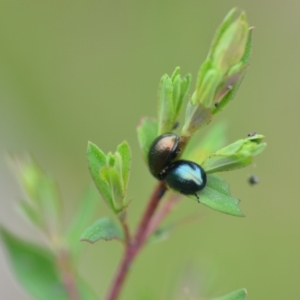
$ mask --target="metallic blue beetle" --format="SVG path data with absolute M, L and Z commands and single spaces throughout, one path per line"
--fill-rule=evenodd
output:
M 195 195 L 199 201 L 199 195 L 198 197 L 197 192 L 201 191 L 206 185 L 207 180 L 205 172 L 201 166 L 191 161 L 183 160 L 178 160 L 171 164 L 168 168 L 164 180 L 169 187 L 183 194 L 190 195 Z

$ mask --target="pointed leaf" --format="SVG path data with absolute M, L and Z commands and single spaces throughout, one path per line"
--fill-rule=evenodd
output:
M 212 115 L 209 109 L 200 104 L 193 105 L 191 102 L 189 102 L 186 109 L 185 121 L 181 134 L 183 136 L 188 137 L 190 136 L 203 126 L 208 124 L 211 120 L 212 119 Z
M 211 108 L 214 98 L 215 95 L 218 87 L 222 81 L 222 74 L 216 69 L 210 68 L 212 69 L 207 70 L 199 88 L 197 88 L 197 96 L 196 103 L 200 103 L 201 104 L 205 107 L 207 108 Z
M 246 300 L 247 296 L 247 292 L 246 289 L 242 289 L 232 292 L 231 293 L 221 297 L 215 298 L 212 300 Z
M 246 68 L 240 61 L 239 63 L 232 67 L 226 75 L 224 76 L 222 81 L 217 88 L 215 93 L 213 103 L 214 101 L 214 107 L 212 107 L 212 110 L 216 110 L 219 106 L 224 107 L 224 103 L 222 104 L 223 100 L 224 100 L 228 93 L 230 93 L 235 86 L 244 75 Z
M 58 187 L 54 179 L 43 171 L 34 159 L 28 156 L 22 159 L 17 157 L 12 158 L 13 165 L 17 171 L 17 175 L 25 192 L 28 197 L 27 204 L 21 204 L 21 209 L 25 215 L 27 215 L 28 220 L 37 225 L 42 229 L 47 227 L 47 230 L 53 234 L 57 234 L 61 231 L 62 215 L 62 202 Z M 42 224 L 38 219 L 38 215 L 42 216 Z
M 115 168 L 106 166 L 100 170 L 100 178 L 108 184 L 110 188 L 110 191 L 112 199 L 113 208 L 115 212 L 119 212 L 123 210 L 126 205 L 124 203 L 125 192 L 123 188 L 121 176 Z
M 126 191 L 129 179 L 131 163 L 131 155 L 130 148 L 127 142 L 125 141 L 124 140 L 117 148 L 117 153 L 119 153 L 121 157 L 122 161 L 122 171 L 121 169 L 122 175 L 122 179 L 125 192 Z
M 214 52 L 216 47 L 219 43 L 220 38 L 222 37 L 225 31 L 226 31 L 233 21 L 236 15 L 238 9 L 234 8 L 229 11 L 229 12 L 225 17 L 222 23 L 218 29 L 216 33 L 210 48 L 211 49 L 209 54 L 208 57 L 211 58 L 211 57 Z
M 245 47 L 245 51 L 241 61 L 244 67 L 239 75 L 239 79 L 236 81 L 230 90 L 222 99 L 218 104 L 218 106 L 213 109 L 213 114 L 215 114 L 221 111 L 234 97 L 242 82 L 247 71 L 247 67 L 248 67 L 251 56 L 252 40 L 252 36 L 253 28 L 250 28 L 248 34 L 247 42 Z
M 188 74 L 183 78 L 181 78 L 180 73 L 180 69 L 178 66 L 173 73 L 171 77 L 173 88 L 172 98 L 174 110 L 174 115 L 172 123 L 174 124 L 176 122 L 179 115 L 181 111 L 183 102 L 184 99 L 187 94 L 190 84 L 191 80 L 191 76 L 192 75 Z
M 180 76 L 180 68 L 178 65 L 173 72 L 171 76 L 171 80 L 173 83 L 175 79 L 179 74 Z
M 249 26 L 247 22 L 245 13 L 243 11 L 238 18 L 231 23 L 228 27 L 223 33 L 218 42 L 211 56 L 212 64 L 225 75 L 231 67 L 240 62 L 244 54 L 247 41 L 248 33 Z
M 191 74 L 187 74 L 181 81 L 180 90 L 180 94 L 178 102 L 177 102 L 175 110 L 177 115 L 180 113 L 182 106 L 183 102 L 185 98 L 188 93 L 189 87 L 190 89 L 191 79 Z
M 244 167 L 248 165 L 253 161 L 253 157 L 261 153 L 266 146 L 266 143 L 260 143 L 264 136 L 256 134 L 256 136 L 243 139 L 237 141 L 219 150 L 213 154 L 204 161 L 202 165 L 207 173 L 212 173 L 232 170 Z
M 240 200 L 231 197 L 228 184 L 221 178 L 215 175 L 207 175 L 207 184 L 205 188 L 200 192 L 199 197 L 199 202 L 215 210 L 228 214 L 241 217 L 244 216 L 239 208 L 239 204 Z M 197 200 L 196 196 L 190 195 L 187 197 Z
M 98 220 L 89 227 L 84 231 L 80 238 L 81 241 L 86 241 L 90 243 L 94 243 L 101 239 L 107 240 L 108 241 L 113 239 L 122 240 L 123 240 L 123 234 L 120 229 L 115 222 L 115 221 L 110 218 L 106 217 L 105 217 Z
M 200 141 L 196 137 L 191 139 L 188 145 L 183 154 L 183 159 L 191 160 L 201 165 L 205 159 L 211 155 L 226 144 L 226 132 L 227 126 L 223 123 L 216 123 L 212 127 Z
M 209 71 L 212 67 L 211 61 L 207 59 L 207 60 L 203 62 L 199 69 L 196 81 L 196 87 L 195 91 L 192 96 L 190 101 L 194 104 L 198 103 L 198 99 L 200 98 L 199 94 L 201 91 L 201 87 L 205 76 Z
M 147 163 L 148 158 L 148 154 L 150 147 L 152 143 L 158 135 L 158 123 L 156 119 L 153 119 L 145 117 L 141 119 L 140 123 L 137 128 L 137 132 L 138 136 L 139 144 L 143 154 L 144 159 Z
M 88 144 L 87 155 L 90 173 L 99 191 L 103 198 L 111 209 L 115 211 L 113 204 L 112 196 L 110 188 L 107 182 L 106 182 L 101 178 L 100 177 L 100 169 L 106 166 L 107 165 L 107 161 L 106 156 L 96 145 L 90 142 Z
M 241 60 L 241 61 L 244 65 L 248 65 L 251 57 L 252 43 L 252 39 L 253 27 L 250 27 L 249 29 L 248 36 L 245 48 L 245 51 L 243 56 Z
M 54 256 L 46 249 L 21 239 L 14 235 L 4 228 L 0 228 L 0 232 L 9 257 L 12 268 L 19 281 L 27 291 L 30 294 L 36 299 L 43 300 L 51 300 L 55 299 L 60 300 L 68 300 L 69 297 L 64 287 L 60 281 L 59 275 L 56 269 L 56 264 Z
M 158 117 L 159 127 L 158 131 L 160 135 L 161 134 L 168 132 L 173 129 L 174 115 L 175 111 L 174 110 L 174 105 L 172 100 L 173 86 L 170 77 L 166 74 L 162 77 L 159 90 L 158 111 Z
M 179 73 L 173 80 L 172 78 L 173 90 L 172 95 L 172 99 L 174 111 L 173 123 L 177 118 L 180 111 L 182 101 L 181 100 L 183 99 L 180 99 L 181 91 L 181 78 Z M 174 127 L 174 124 L 173 125 Z
M 186 97 L 190 84 L 191 79 L 191 75 L 189 74 L 188 74 L 182 79 L 180 75 L 178 74 L 173 80 L 172 78 L 173 88 L 172 98 L 173 100 L 174 114 L 172 123 L 174 127 L 174 125 L 177 120 L 182 108 L 183 102 L 185 97 Z M 170 130 L 172 129 L 171 127 Z

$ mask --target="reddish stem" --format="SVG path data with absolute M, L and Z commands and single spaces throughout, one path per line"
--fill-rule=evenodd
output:
M 143 243 L 146 237 L 147 229 L 149 225 L 149 223 L 158 205 L 166 190 L 165 184 L 162 182 L 158 182 L 157 186 L 153 192 L 147 207 L 141 220 L 137 229 L 137 231 L 135 237 L 135 241 L 138 245 Z
M 159 211 L 156 212 L 151 219 L 147 227 L 146 233 L 145 231 L 146 238 L 150 236 L 158 227 L 161 222 L 165 217 L 174 207 L 178 202 L 180 199 L 181 195 L 177 194 L 176 194 L 166 201 Z
M 125 222 L 124 221 L 123 226 L 125 237 L 125 242 L 128 243 L 129 243 L 130 239 L 131 239 L 130 234 L 129 228 L 127 222 Z
M 66 250 L 62 249 L 60 249 L 59 254 L 58 252 L 57 259 L 58 267 L 60 271 L 62 279 L 63 285 L 64 285 L 67 292 L 70 300 L 80 300 L 81 298 L 77 289 L 77 288 L 72 267 L 72 264 L 70 260 L 69 254 Z
M 125 252 L 122 260 L 116 273 L 116 275 L 112 283 L 111 287 L 107 296 L 105 299 L 110 300 L 116 300 L 118 297 L 125 281 L 130 266 L 134 258 L 137 253 L 137 248 L 133 248 L 132 246 L 128 245 Z
M 152 194 L 147 207 L 142 217 L 136 232 L 134 239 L 127 240 L 125 252 L 122 260 L 118 268 L 110 289 L 106 298 L 106 300 L 117 300 L 126 278 L 130 267 L 135 257 L 138 253 L 142 247 L 147 237 L 148 230 L 147 229 L 150 221 L 158 205 L 166 190 L 166 188 L 163 182 L 159 182 L 156 187 Z M 126 235 L 129 237 L 129 233 L 127 231 Z M 126 226 L 125 230 L 129 230 Z

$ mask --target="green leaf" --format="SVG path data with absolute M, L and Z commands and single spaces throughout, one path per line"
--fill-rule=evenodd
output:
M 131 153 L 130 148 L 127 142 L 125 141 L 124 140 L 117 148 L 117 152 L 120 155 L 122 163 L 121 171 L 122 179 L 123 183 L 124 193 L 125 194 L 128 184 L 130 172 L 131 164 Z
M 100 170 L 100 178 L 104 181 L 109 185 L 112 199 L 113 207 L 113 208 L 115 212 L 119 212 L 123 210 L 126 205 L 124 205 L 124 203 L 125 193 L 123 188 L 121 176 L 117 170 L 112 167 L 107 166 L 101 169 Z
M 230 69 L 226 75 L 225 75 L 216 90 L 213 101 L 214 103 L 214 107 L 212 107 L 212 111 L 219 107 L 222 102 L 223 104 L 222 108 L 224 105 L 223 101 L 227 94 L 231 92 L 235 86 L 244 75 L 245 71 L 247 67 L 241 62 L 238 63 L 232 67 Z
M 110 218 L 106 217 L 105 217 L 98 220 L 89 227 L 84 231 L 80 238 L 81 241 L 86 241 L 90 243 L 94 243 L 101 239 L 108 240 L 116 239 L 119 240 L 123 240 L 123 234 L 120 230 L 115 221 Z
M 185 121 L 184 125 L 182 129 L 181 135 L 185 137 L 189 137 L 199 129 L 203 126 L 208 124 L 211 120 L 212 119 L 212 115 L 210 109 L 207 108 L 200 104 L 193 105 L 191 102 L 189 102 L 186 109 Z
M 247 296 L 247 292 L 246 289 L 239 289 L 239 290 L 232 292 L 226 295 L 221 297 L 215 298 L 212 300 L 246 300 Z
M 81 244 L 78 242 L 82 233 L 86 227 L 90 224 L 91 220 L 95 214 L 98 210 L 99 204 L 99 194 L 95 188 L 95 187 L 90 185 L 86 188 L 81 197 L 70 226 L 66 235 L 66 238 L 70 249 L 72 249 L 72 253 L 76 255 L 79 254 L 79 251 Z
M 202 165 L 207 173 L 212 173 L 232 170 L 244 167 L 248 165 L 253 162 L 253 157 L 261 153 L 266 146 L 266 143 L 261 143 L 263 136 L 258 134 L 253 137 L 249 137 L 245 139 L 241 139 L 219 150 L 210 156 L 204 161 Z
M 226 144 L 226 131 L 227 127 L 224 123 L 220 123 L 214 124 L 204 137 L 202 137 L 200 141 L 197 137 L 193 138 L 189 141 L 188 145 L 183 154 L 183 159 L 191 160 L 201 165 L 205 159 L 211 155 Z
M 250 27 L 249 30 L 246 44 L 245 49 L 245 51 L 241 60 L 241 61 L 244 65 L 248 65 L 251 57 L 252 43 L 252 39 L 253 27 Z
M 124 141 L 118 148 L 115 154 L 109 152 L 106 156 L 96 145 L 89 143 L 88 148 L 88 159 L 90 171 L 93 179 L 97 187 L 104 199 L 112 210 L 116 213 L 120 212 L 128 205 L 125 201 L 126 190 L 129 176 L 130 154 L 129 145 Z
M 236 16 L 237 10 L 238 9 L 234 8 L 229 11 L 229 12 L 225 17 L 222 23 L 216 32 L 216 33 L 211 45 L 210 50 L 208 57 L 211 59 L 211 57 L 214 52 L 217 45 L 218 45 L 221 38 L 225 32 L 231 24 Z
M 111 209 L 115 212 L 116 212 L 115 208 L 114 208 L 111 190 L 109 184 L 100 177 L 100 169 L 106 166 L 107 164 L 107 158 L 105 154 L 94 144 L 90 142 L 88 144 L 87 155 L 90 173 L 99 191 L 103 198 Z
M 180 76 L 180 68 L 178 65 L 173 72 L 171 76 L 171 81 L 174 82 L 176 77 L 178 77 L 179 74 Z
M 211 55 L 212 64 L 225 75 L 231 67 L 240 62 L 244 54 L 247 41 L 248 33 L 249 26 L 247 22 L 245 13 L 243 11 L 237 19 L 232 22 L 223 33 L 220 38 Z
M 42 229 L 47 228 L 47 231 L 54 235 L 59 233 L 61 231 L 62 217 L 62 202 L 58 188 L 55 180 L 44 172 L 32 157 L 28 156 L 22 159 L 17 157 L 12 157 L 13 165 L 17 172 L 17 175 L 28 198 L 26 199 L 27 203 L 20 203 L 20 209 L 30 222 Z
M 207 108 L 211 108 L 212 106 L 213 100 L 217 90 L 217 88 L 222 80 L 222 74 L 216 69 L 211 68 L 206 72 L 199 88 L 197 88 L 197 96 L 196 103 L 200 103 L 201 104 L 205 107 Z
M 250 28 L 248 34 L 247 42 L 245 47 L 245 51 L 243 56 L 241 60 L 243 67 L 239 75 L 239 77 L 237 81 L 232 86 L 228 93 L 224 96 L 220 102 L 218 102 L 218 106 L 214 108 L 213 109 L 213 114 L 215 114 L 222 110 L 234 97 L 242 82 L 247 71 L 247 67 L 248 67 L 251 56 L 252 42 L 252 36 L 253 28 Z
M 174 110 L 174 116 L 172 122 L 174 128 L 174 123 L 176 120 L 180 111 L 182 103 L 182 99 L 180 98 L 181 94 L 181 78 L 179 73 L 173 80 L 172 78 L 173 90 L 172 95 L 172 99 Z
M 241 217 L 244 216 L 239 208 L 239 204 L 240 200 L 231 197 L 228 184 L 221 178 L 215 175 L 207 175 L 207 183 L 205 188 L 200 192 L 199 197 L 199 202 L 215 210 L 228 214 Z M 192 195 L 187 196 L 192 199 L 197 200 L 196 196 Z
M 114 167 L 116 163 L 116 159 L 115 155 L 110 152 L 108 152 L 108 154 L 106 156 L 106 166 Z
M 191 80 L 191 76 L 192 75 L 188 74 L 183 78 L 181 78 L 180 73 L 180 69 L 178 66 L 173 73 L 171 77 L 172 82 L 173 86 L 172 99 L 174 110 L 174 114 L 173 119 L 171 123 L 174 125 L 181 111 L 184 99 L 187 94 L 190 84 Z M 170 128 L 171 132 L 172 128 Z
M 148 153 L 151 145 L 155 139 L 158 135 L 158 123 L 156 119 L 153 119 L 145 117 L 143 118 L 142 118 L 137 128 L 138 139 L 140 147 L 142 151 L 144 159 L 147 163 L 148 159 Z
M 173 123 L 174 119 L 175 110 L 174 109 L 174 105 L 172 97 L 173 90 L 173 86 L 172 82 L 170 78 L 166 73 L 162 78 L 160 84 L 159 90 L 158 111 L 158 120 L 159 124 L 158 129 L 158 133 L 161 134 L 171 131 L 174 125 Z
M 23 240 L 10 233 L 10 232 L 2 227 L 0 230 L 1 235 L 9 257 L 12 268 L 16 276 L 19 281 L 27 291 L 30 294 L 36 299 L 43 300 L 51 300 L 55 299 L 60 300 L 65 300 L 69 299 L 67 292 L 60 281 L 59 275 L 56 269 L 56 264 L 54 256 L 46 249 Z
M 187 74 L 182 80 L 181 78 L 180 89 L 180 93 L 178 101 L 177 101 L 175 109 L 177 117 L 180 112 L 182 107 L 183 102 L 187 94 L 190 87 L 191 81 L 191 74 Z
M 196 83 L 196 87 L 195 91 L 192 96 L 191 99 L 192 104 L 197 104 L 200 97 L 199 93 L 201 93 L 202 89 L 203 82 L 204 78 L 211 68 L 212 70 L 212 65 L 210 60 L 208 58 L 200 67 L 197 77 Z

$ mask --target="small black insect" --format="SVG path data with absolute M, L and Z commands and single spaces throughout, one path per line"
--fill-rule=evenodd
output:
M 248 183 L 252 186 L 258 184 L 260 181 L 259 177 L 258 177 L 255 175 L 250 175 L 248 179 Z
M 251 133 L 247 133 L 249 134 L 246 136 L 251 137 L 252 137 L 256 135 L 258 133 L 254 132 L 249 132 Z

